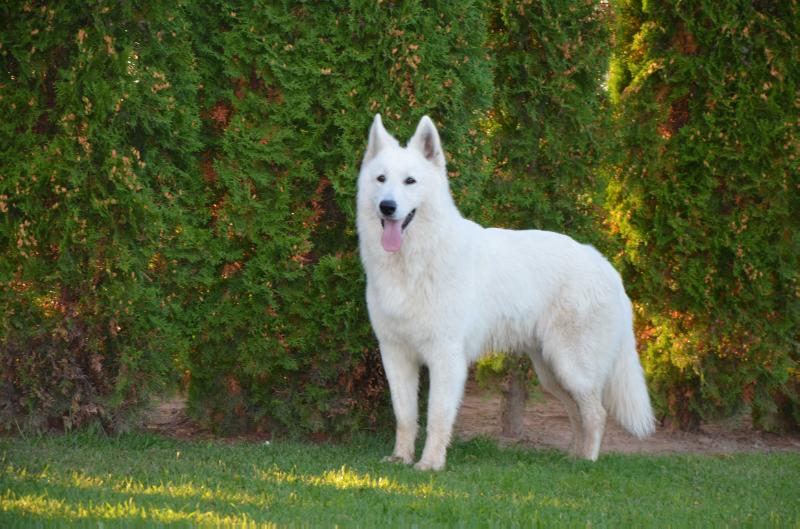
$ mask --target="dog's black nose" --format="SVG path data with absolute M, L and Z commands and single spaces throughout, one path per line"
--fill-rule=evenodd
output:
M 379 207 L 380 210 L 383 215 L 388 216 L 393 215 L 397 208 L 397 205 L 395 201 L 391 200 L 384 200 L 380 202 Z

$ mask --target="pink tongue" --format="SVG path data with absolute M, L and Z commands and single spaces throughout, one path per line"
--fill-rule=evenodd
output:
M 396 252 L 401 248 L 402 242 L 402 226 L 400 221 L 385 219 L 384 222 L 384 228 L 381 240 L 382 245 L 385 251 L 390 252 Z

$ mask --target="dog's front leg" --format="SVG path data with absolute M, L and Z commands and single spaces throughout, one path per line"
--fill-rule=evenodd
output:
M 437 355 L 437 360 L 429 365 L 430 383 L 427 426 L 427 435 L 424 449 L 420 460 L 414 467 L 420 470 L 440 470 L 444 467 L 446 460 L 446 452 L 450 442 L 454 423 L 459 409 L 467 377 L 468 365 L 461 351 L 454 350 L 449 354 Z
M 419 364 L 413 360 L 407 352 L 401 349 L 381 344 L 382 360 L 389 384 L 393 408 L 396 420 L 396 436 L 395 445 L 392 455 L 383 459 L 387 461 L 396 461 L 411 464 L 414 458 L 414 446 L 418 429 L 417 419 L 418 411 Z

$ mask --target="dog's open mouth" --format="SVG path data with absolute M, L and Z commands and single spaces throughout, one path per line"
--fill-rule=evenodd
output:
M 390 252 L 394 252 L 399 251 L 402 245 L 403 233 L 406 228 L 414 218 L 417 209 L 413 209 L 406 217 L 403 221 L 385 218 L 381 219 L 381 224 L 383 228 L 383 232 L 381 240 L 382 245 L 385 251 Z

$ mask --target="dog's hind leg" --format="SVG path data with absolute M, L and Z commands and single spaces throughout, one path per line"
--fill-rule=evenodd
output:
M 605 426 L 607 414 L 601 400 L 602 386 L 598 386 L 594 381 L 596 374 L 580 369 L 580 363 L 574 361 L 575 359 L 562 350 L 561 354 L 550 356 L 550 367 L 555 380 L 559 382 L 562 389 L 575 404 L 577 408 L 577 422 L 579 422 L 575 437 L 575 448 L 577 456 L 594 461 L 598 457 Z
M 381 351 L 383 364 L 390 387 L 391 398 L 396 421 L 396 435 L 395 446 L 391 456 L 386 457 L 384 461 L 396 461 L 411 464 L 414 459 L 414 447 L 418 429 L 417 419 L 418 414 L 419 364 L 403 349 L 381 344 Z
M 581 454 L 580 448 L 583 443 L 583 428 L 580 414 L 576 402 L 557 380 L 554 374 L 547 364 L 542 358 L 540 352 L 529 354 L 539 381 L 544 389 L 553 395 L 564 405 L 569 419 L 571 430 L 571 439 L 569 449 L 569 454 L 580 458 Z
M 594 461 L 598 457 L 604 431 L 607 414 L 601 399 L 613 358 L 612 352 L 618 349 L 618 336 L 612 321 L 614 314 L 613 300 L 600 302 L 590 296 L 591 292 L 582 296 L 568 291 L 542 324 L 542 359 L 550 369 L 556 380 L 575 403 L 580 424 L 576 438 L 577 456 Z M 601 295 L 601 291 L 593 294 L 595 298 Z
M 598 457 L 605 426 L 607 413 L 602 404 L 600 395 L 596 392 L 591 392 L 574 396 L 577 404 L 581 420 L 582 428 L 582 443 L 577 447 L 580 456 L 591 461 L 595 461 Z
M 429 364 L 430 384 L 427 425 L 427 435 L 424 449 L 421 457 L 415 468 L 421 470 L 440 470 L 444 467 L 446 459 L 446 452 L 451 439 L 453 427 L 462 398 L 467 377 L 467 363 L 460 351 L 454 354 L 437 356 L 437 361 Z

